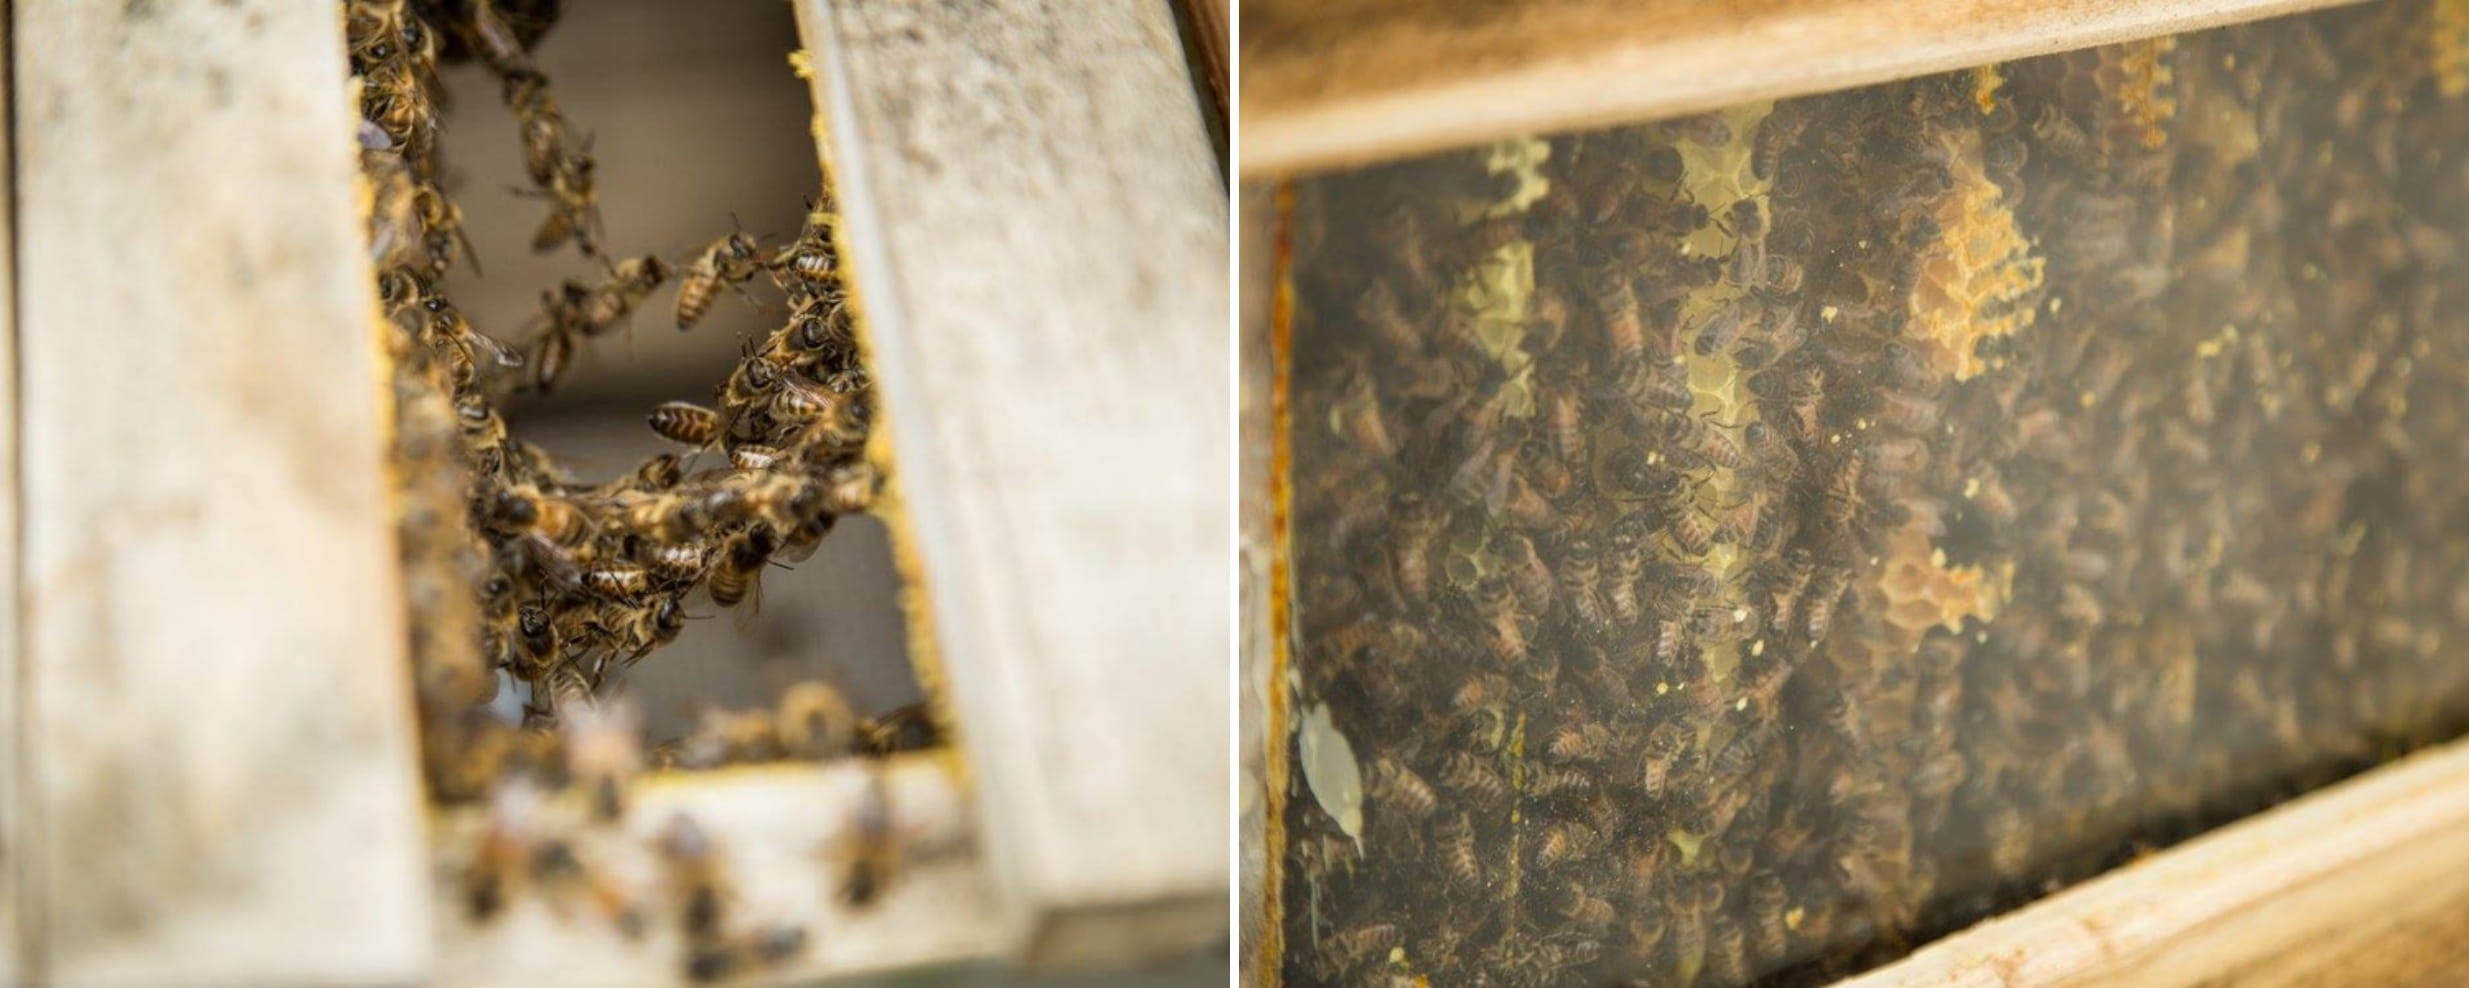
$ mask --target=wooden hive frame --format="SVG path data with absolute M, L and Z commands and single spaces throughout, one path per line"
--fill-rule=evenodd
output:
M 1246 984 L 1275 984 L 1282 946 L 1275 916 L 1290 699 L 1283 626 L 1287 517 L 1282 484 L 1287 345 L 1279 319 L 1279 201 L 1285 180 L 1298 174 L 1387 162 L 1490 140 L 1653 119 L 1757 100 L 1807 95 L 2011 59 L 2257 20 L 2356 0 L 2129 0 L 2113 3 L 1773 2 L 1739 5 L 1593 0 L 1523 7 L 1444 0 L 1377 0 L 1320 6 L 1293 0 L 1248 0 L 1237 32 L 1240 55 L 1241 402 L 1240 578 L 1245 620 L 1239 651 L 1243 736 L 1241 961 Z M 2418 752 L 1926 945 L 1909 957 L 1846 982 L 1860 987 L 2037 984 L 2456 983 L 2469 968 L 2457 941 L 2464 894 L 2426 882 L 2469 861 L 2469 739 Z
M 339 15 L 333 3 L 26 0 L 8 10 L 0 300 L 0 755 L 0 982 L 496 982 L 538 976 L 667 980 L 677 971 L 669 945 L 533 918 L 475 928 L 444 881 L 479 816 L 423 811 L 385 465 L 383 372 L 360 224 Z M 798 0 L 823 158 L 837 165 L 845 241 L 875 352 L 904 497 L 896 528 L 920 653 L 932 655 L 957 727 L 956 751 L 899 758 L 881 769 L 911 867 L 866 911 L 836 905 L 825 864 L 865 781 L 856 766 L 766 767 L 649 779 L 605 853 L 620 873 L 649 870 L 639 832 L 682 810 L 704 822 L 741 876 L 736 893 L 819 935 L 785 976 L 809 977 L 978 960 L 1109 966 L 1184 952 L 1223 936 L 1228 897 L 1227 490 L 1225 193 L 1169 9 L 1128 0 L 923 8 L 874 0 Z

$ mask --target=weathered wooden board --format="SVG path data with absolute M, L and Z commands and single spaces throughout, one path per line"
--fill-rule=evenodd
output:
M 33 762 L 22 794 L 39 808 L 34 865 L 45 972 L 60 983 L 398 982 L 420 976 L 431 946 L 401 593 L 385 484 L 375 302 L 355 200 L 354 136 L 337 4 L 264 0 L 24 1 L 14 4 L 18 276 L 25 660 Z
M 658 850 L 664 830 L 681 816 L 691 819 L 720 855 L 727 891 L 724 922 L 742 930 L 786 924 L 805 930 L 805 948 L 764 977 L 786 979 L 849 975 L 990 957 L 1000 948 L 993 895 L 974 846 L 967 803 L 942 756 L 918 756 L 880 768 L 854 761 L 825 766 L 769 766 L 690 775 L 654 776 L 636 785 L 627 817 L 614 827 L 575 827 L 577 854 L 642 918 L 643 936 L 629 938 L 609 913 L 596 911 L 582 895 L 524 894 L 503 914 L 475 923 L 463 892 L 470 852 L 489 823 L 487 809 L 461 810 L 438 821 L 439 854 L 434 880 L 441 945 L 436 977 L 445 984 L 611 984 L 683 980 L 685 968 L 677 889 Z M 895 863 L 891 881 L 874 901 L 861 908 L 840 901 L 841 883 L 854 850 L 853 822 L 875 771 L 881 771 Z M 540 818 L 567 826 L 583 813 L 578 803 L 543 808 Z
M 1256 183 L 1239 188 L 1239 316 L 1235 327 L 1239 360 L 1238 586 L 1241 620 L 1237 638 L 1240 779 L 1239 930 L 1240 961 L 1245 984 L 1262 984 L 1259 968 L 1276 950 L 1268 905 L 1279 874 L 1270 839 L 1274 804 L 1270 764 L 1282 739 L 1275 703 L 1284 687 L 1276 675 L 1273 654 L 1278 625 L 1271 601 L 1278 588 L 1277 445 L 1276 384 L 1271 315 L 1276 291 L 1277 188 Z
M 2418 754 L 2199 838 L 1933 944 L 1902 961 L 1845 983 L 1855 987 L 2052 984 L 2188 985 L 2202 983 L 2448 983 L 2439 972 L 2461 967 L 2462 949 L 2441 931 L 2457 928 L 2463 900 L 2452 877 L 2469 870 L 2469 742 L 2457 742 Z M 2369 957 L 2386 976 L 2362 977 L 2348 963 Z
M 26 829 L 32 821 L 21 788 L 22 767 L 27 759 L 20 688 L 23 671 L 18 587 L 20 514 L 18 510 L 15 296 L 14 210 L 11 168 L 11 92 L 7 69 L 0 67 L 0 983 L 19 984 L 33 977 L 21 948 L 25 938 L 19 908 L 26 893 L 22 884 L 27 856 Z M 0 66 L 14 58 L 10 43 L 12 33 L 5 0 L 0 0 Z
M 1231 465 L 1227 204 L 1169 5 L 1131 0 L 918 4 L 877 0 L 801 0 L 798 6 L 845 221 L 841 237 L 869 330 L 900 482 L 909 496 L 905 522 L 981 806 L 988 856 L 1013 934 L 1029 960 L 1060 965 L 1170 953 L 1225 936 L 1229 902 Z
M 2354 0 L 1754 0 L 1711 4 L 1694 0 L 1568 0 L 1552 3 L 1499 3 L 1492 0 L 1245 0 L 1240 6 L 1240 173 L 1258 176 L 1365 163 L 1501 138 L 1689 113 L 1749 101 L 1827 91 L 2015 58 L 2251 20 Z

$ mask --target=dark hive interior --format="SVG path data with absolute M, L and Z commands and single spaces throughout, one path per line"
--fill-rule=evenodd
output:
M 2469 467 L 2469 257 L 2469 19 L 2457 4 L 2377 4 L 1573 136 L 1523 140 L 1298 184 L 1283 227 L 1290 240 L 1294 737 L 1281 904 L 1288 984 L 1809 984 L 1852 972 L 2129 858 L 2459 732 L 2469 711 L 2469 668 L 2449 656 L 2469 630 Z
M 345 0 L 346 39 L 363 119 L 359 145 L 370 198 L 369 235 L 391 385 L 400 530 L 428 790 L 440 804 L 484 804 L 487 821 L 474 845 L 442 855 L 472 919 L 486 921 L 528 888 L 561 910 L 588 900 L 617 933 L 639 940 L 653 910 L 675 906 L 686 936 L 685 973 L 700 979 L 745 974 L 799 955 L 807 931 L 732 917 L 724 902 L 656 902 L 604 873 L 539 808 L 545 798 L 586 804 L 588 827 L 615 824 L 627 814 L 629 781 L 644 769 L 881 756 L 936 745 L 940 730 L 924 704 L 860 710 L 831 674 L 783 685 L 774 701 L 734 710 L 708 705 L 685 735 L 645 751 L 642 702 L 626 687 L 630 671 L 676 641 L 693 619 L 757 609 L 768 573 L 813 555 L 843 520 L 883 508 L 885 455 L 872 430 L 875 402 L 839 253 L 830 187 L 802 189 L 762 217 L 707 216 L 690 250 L 610 235 L 604 214 L 629 208 L 602 185 L 591 125 L 625 128 L 631 122 L 570 119 L 536 47 L 559 27 L 558 3 L 475 0 Z M 717 370 L 625 415 L 669 447 L 639 461 L 587 469 L 567 450 L 546 448 L 509 427 L 508 408 L 547 420 L 548 399 L 591 368 L 591 350 L 631 343 L 633 334 L 694 330 L 725 305 L 764 313 L 760 329 L 737 336 Z M 533 286 L 538 306 L 515 317 L 459 307 L 449 291 L 483 283 L 474 249 L 565 258 L 557 279 Z M 522 163 L 517 191 L 473 181 L 442 144 L 483 125 L 518 135 L 504 151 Z M 718 857 L 692 819 L 678 818 L 658 848 L 669 862 Z M 843 899 L 863 907 L 889 878 L 860 854 L 849 863 Z M 447 115 L 442 69 L 475 64 L 489 79 Z M 522 213 L 520 238 L 475 245 L 473 231 L 505 231 L 507 213 Z M 772 84 L 802 91 L 786 60 L 768 61 Z M 800 113 L 790 133 L 810 169 L 813 151 Z M 888 819 L 879 783 L 859 819 Z M 681 192 L 645 200 L 647 213 L 693 199 Z M 625 16 L 617 4 L 568 15 Z M 598 147 L 642 147 L 637 133 Z M 758 236 L 775 223 L 793 236 Z

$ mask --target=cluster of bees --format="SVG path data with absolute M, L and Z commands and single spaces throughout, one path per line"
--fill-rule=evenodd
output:
M 623 781 L 643 760 L 633 719 L 604 700 L 628 668 L 676 638 L 700 600 L 722 609 L 758 606 L 764 569 L 808 557 L 841 516 L 869 510 L 882 482 L 868 448 L 874 404 L 834 246 L 831 203 L 812 204 L 796 239 L 774 250 L 739 230 L 688 258 L 610 257 L 603 244 L 589 138 L 567 121 L 529 50 L 549 27 L 556 5 L 492 0 L 345 0 L 347 43 L 362 116 L 359 145 L 370 199 L 369 238 L 393 375 L 396 477 L 428 784 L 440 801 L 504 804 L 509 784 L 584 789 L 604 820 L 622 813 Z M 763 339 L 751 341 L 710 405 L 671 401 L 650 411 L 649 427 L 678 446 L 609 481 L 579 480 L 546 451 L 511 434 L 499 406 L 513 394 L 554 390 L 587 342 L 625 330 L 658 289 L 675 282 L 675 328 L 689 331 L 725 292 L 742 292 L 763 278 L 785 297 L 787 318 Z M 543 293 L 541 314 L 512 341 L 475 328 L 441 288 L 447 270 L 473 257 L 439 157 L 439 62 L 473 57 L 502 83 L 504 104 L 519 128 L 531 197 L 547 207 L 531 247 L 544 253 L 571 245 L 599 274 Z M 703 730 L 654 754 L 660 764 L 695 768 L 742 761 L 889 753 L 933 744 L 934 726 L 919 708 L 863 719 L 827 684 L 794 687 L 775 710 L 711 713 Z M 768 957 L 795 945 L 788 936 L 746 938 L 689 916 L 694 942 L 729 943 Z M 506 725 L 484 710 L 502 675 L 529 689 L 522 725 Z M 564 874 L 574 862 L 535 840 L 519 855 L 478 858 Z M 474 894 L 475 912 L 490 912 L 493 896 Z
M 2117 46 L 1603 132 L 1518 142 L 1302 183 L 1292 208 L 1294 665 L 1305 718 L 1284 826 L 1283 977 L 1288 984 L 1811 984 L 1859 970 L 2055 887 L 2469 727 L 2469 669 L 2442 657 L 2469 625 L 2469 468 L 2448 453 L 2469 430 L 2469 206 L 2439 192 L 2469 183 L 2468 32 L 2441 29 L 2446 7 L 2406 1 Z

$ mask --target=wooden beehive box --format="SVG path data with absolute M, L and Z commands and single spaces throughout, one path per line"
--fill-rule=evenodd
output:
M 1364 3 L 1343 8 L 1259 1 L 1242 9 L 1243 228 L 1244 634 L 1243 965 L 1251 983 L 1276 983 L 1297 951 L 1279 901 L 1293 863 L 1288 807 L 1308 790 L 1292 755 L 1312 672 L 1298 666 L 1310 644 L 1295 614 L 1309 593 L 1294 550 L 1312 492 L 1297 453 L 1304 430 L 1337 431 L 1326 400 L 1313 404 L 1306 375 L 1331 369 L 1299 365 L 1297 267 L 1313 241 L 1336 241 L 1330 230 L 1290 221 L 1311 207 L 1298 198 L 1333 196 L 1334 172 L 1414 161 L 1425 154 L 1840 90 L 2014 59 L 2231 24 L 2333 3 L 1932 4 L 1770 4 L 1751 8 L 1677 4 L 1472 5 L 1441 2 Z M 1927 945 L 1853 980 L 1854 984 L 2279 983 L 2313 979 L 2440 982 L 2457 976 L 2458 953 L 2445 936 L 2457 896 L 2412 885 L 2404 875 L 2452 861 L 2469 788 L 2469 750 L 2456 740 L 2423 751 L 2129 864 Z M 1358 970 L 1408 971 L 1418 957 L 1452 950 L 1413 940 Z M 1355 931 L 1411 912 L 1393 903 L 1346 914 Z M 1398 168 L 1391 188 L 1411 189 L 1416 170 Z M 1342 913 L 1352 904 L 1313 899 L 1312 907 Z
M 0 981 L 147 983 L 670 980 L 675 946 L 554 923 L 469 925 L 438 876 L 478 821 L 422 807 L 384 448 L 382 377 L 360 224 L 338 5 L 184 0 L 105 6 L 45 0 L 8 11 L 10 212 L 0 294 L 11 346 L 0 347 L 0 614 Z M 1098 968 L 1182 953 L 1224 936 L 1227 899 L 1225 444 L 1226 199 L 1170 10 L 1159 4 L 1024 2 L 988 7 L 804 0 L 795 6 L 812 76 L 815 149 L 833 165 L 904 496 L 896 528 L 913 637 L 957 723 L 956 751 L 903 758 L 884 769 L 900 840 L 920 851 L 915 868 L 869 911 L 836 906 L 820 865 L 866 780 L 850 766 L 764 768 L 648 781 L 638 821 L 689 809 L 726 845 L 742 896 L 810 927 L 814 945 L 784 976 L 809 977 L 967 961 Z M 609 838 L 620 870 L 645 870 L 643 842 Z

